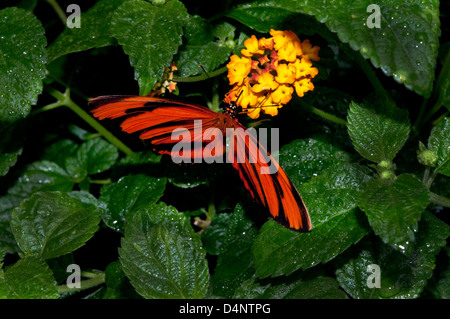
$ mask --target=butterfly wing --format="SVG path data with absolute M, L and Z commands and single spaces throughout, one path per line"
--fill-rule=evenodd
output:
M 138 133 L 140 138 L 149 141 L 154 151 L 160 154 L 170 154 L 174 159 L 178 156 L 184 159 L 205 158 L 203 151 L 212 138 L 208 138 L 208 129 L 213 128 L 225 133 L 226 128 L 234 128 L 232 138 L 234 145 L 228 155 L 228 159 L 236 170 L 237 169 L 245 187 L 260 204 L 268 209 L 275 220 L 288 228 L 300 231 L 309 231 L 311 227 L 309 216 L 306 208 L 295 187 L 280 166 L 253 135 L 247 137 L 245 133 L 246 128 L 230 116 L 222 113 L 217 113 L 199 105 L 152 97 L 130 96 L 101 96 L 89 101 L 93 109 L 92 114 L 100 120 L 109 119 L 125 118 L 121 125 L 122 130 L 128 133 Z M 173 154 L 173 146 L 180 141 L 173 138 L 172 133 L 184 127 L 190 135 L 190 141 L 194 141 L 194 147 L 189 153 Z M 269 174 L 262 174 L 263 169 L 269 169 L 269 163 L 275 166 L 276 172 Z M 226 150 L 218 148 L 213 156 L 221 156 Z M 266 156 L 271 161 L 263 161 Z M 202 133 L 195 135 L 195 130 Z
M 106 119 L 110 119 L 125 118 L 121 125 L 122 130 L 127 133 L 138 133 L 140 139 L 149 141 L 154 151 L 160 154 L 169 154 L 175 159 L 188 159 L 203 158 L 203 151 L 205 147 L 213 138 L 208 139 L 207 134 L 204 134 L 208 128 L 218 128 L 222 123 L 222 115 L 200 105 L 153 97 L 111 95 L 113 96 L 101 96 L 90 100 L 90 104 L 93 108 L 92 112 L 95 117 L 101 120 Z M 174 145 L 180 142 L 183 137 L 182 132 L 189 134 L 190 151 L 173 152 Z M 225 149 L 216 148 L 213 156 L 221 156 Z M 174 132 L 180 132 L 175 137 Z
M 240 177 L 246 188 L 257 202 L 268 209 L 274 220 L 286 227 L 298 231 L 309 231 L 311 228 L 310 218 L 306 207 L 297 190 L 286 174 L 276 161 L 259 142 L 254 135 L 246 133 L 246 128 L 236 121 L 234 129 L 231 137 L 232 140 L 228 155 L 228 160 L 239 173 Z

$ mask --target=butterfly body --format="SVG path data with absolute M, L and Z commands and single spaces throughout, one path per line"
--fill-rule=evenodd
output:
M 246 127 L 239 123 L 237 119 L 237 108 L 234 102 L 227 106 L 221 114 L 200 105 L 153 97 L 131 96 L 103 96 L 90 100 L 93 115 L 101 120 L 110 119 L 124 118 L 121 127 L 123 131 L 131 134 L 138 133 L 140 138 L 149 142 L 155 152 L 159 154 L 170 154 L 174 160 L 206 159 L 210 156 L 216 157 L 226 154 L 228 162 L 237 170 L 242 181 L 252 197 L 261 205 L 268 209 L 273 219 L 289 229 L 300 231 L 308 231 L 312 228 L 308 212 L 298 192 L 286 174 L 275 160 L 258 141 L 254 135 L 246 133 Z M 211 153 L 205 155 L 211 142 L 216 140 L 219 131 L 223 138 L 227 137 L 233 142 L 227 153 L 225 143 L 221 144 Z M 174 153 L 174 145 L 181 142 L 187 134 L 194 147 L 190 150 L 178 153 Z M 276 170 L 268 173 L 270 165 L 274 165 Z

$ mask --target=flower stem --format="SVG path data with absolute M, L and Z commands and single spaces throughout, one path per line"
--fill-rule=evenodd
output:
M 450 199 L 434 193 L 432 192 L 430 192 L 430 201 L 435 204 L 439 206 L 448 207 L 450 207 Z
M 66 22 L 67 18 L 64 11 L 63 11 L 59 5 L 56 0 L 46 0 L 49 5 L 52 6 L 52 7 L 58 16 L 61 20 L 64 25 L 66 25 Z
M 49 94 L 56 98 L 59 103 L 66 106 L 74 112 L 84 120 L 88 124 L 92 127 L 106 139 L 115 146 L 122 151 L 127 155 L 133 154 L 134 152 L 124 144 L 105 128 L 91 116 L 86 112 L 79 106 L 70 99 L 70 91 L 68 88 L 64 94 L 52 88 L 48 89 Z
M 220 68 L 210 73 L 196 76 L 188 77 L 181 77 L 175 76 L 173 77 L 173 81 L 178 82 L 196 82 L 206 80 L 213 77 L 220 75 L 224 73 L 229 69 L 225 66 L 225 67 Z
M 59 285 L 56 287 L 59 294 L 61 294 L 69 292 L 75 292 L 87 289 L 98 286 L 105 283 L 105 274 L 103 273 L 99 273 L 91 276 L 86 276 L 91 278 L 89 279 L 81 281 L 80 282 L 80 288 L 70 288 L 66 285 L 68 284 Z
M 312 113 L 328 120 L 338 124 L 346 126 L 347 124 L 347 122 L 345 120 L 338 117 L 332 114 L 328 113 L 313 106 L 308 103 L 304 102 L 302 102 L 302 105 L 306 106 L 307 109 Z

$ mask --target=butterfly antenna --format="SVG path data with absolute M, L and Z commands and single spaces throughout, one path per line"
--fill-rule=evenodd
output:
M 202 64 L 199 64 L 200 67 L 203 71 L 209 80 L 211 78 L 209 76 Z
M 253 110 L 265 107 L 275 107 L 280 108 L 282 107 L 278 104 L 275 104 L 262 106 L 267 99 L 269 98 L 271 93 L 268 93 L 265 97 L 257 106 L 253 107 L 247 107 L 244 112 L 244 110 L 241 111 L 240 114 L 246 114 L 253 111 Z

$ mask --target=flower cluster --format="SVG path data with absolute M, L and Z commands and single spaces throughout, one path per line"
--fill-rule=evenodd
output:
M 149 95 L 150 96 L 158 96 L 164 94 L 167 89 L 170 93 L 171 92 L 175 91 L 176 89 L 177 82 L 173 82 L 173 73 L 178 69 L 173 61 L 170 66 L 171 67 L 165 67 L 165 69 L 161 81 L 157 82 L 152 89 L 152 90 Z
M 313 90 L 314 86 L 311 81 L 318 73 L 318 69 L 312 66 L 312 62 L 320 59 L 318 55 L 319 47 L 311 45 L 309 40 L 300 41 L 298 37 L 291 31 L 277 31 L 272 29 L 270 33 L 272 37 L 258 39 L 253 35 L 244 42 L 245 49 L 241 50 L 242 58 L 235 55 L 231 56 L 230 61 L 227 65 L 228 71 L 228 79 L 233 87 L 227 94 L 224 101 L 228 103 L 234 101 L 252 118 L 258 118 L 261 111 L 273 116 L 278 114 L 278 109 L 290 101 L 294 90 L 300 98 L 308 91 Z

